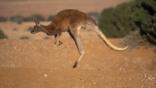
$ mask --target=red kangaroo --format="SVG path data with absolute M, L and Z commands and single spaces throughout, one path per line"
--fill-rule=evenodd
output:
M 74 41 L 77 47 L 80 54 L 79 58 L 78 58 L 73 66 L 73 68 L 77 67 L 78 64 L 81 60 L 85 54 L 84 48 L 83 47 L 81 43 L 79 35 L 80 35 L 80 29 L 83 29 L 88 27 L 88 26 L 92 27 L 102 40 L 111 48 L 118 51 L 122 51 L 128 48 L 126 45 L 126 47 L 122 47 L 122 48 L 116 46 L 111 43 L 101 31 L 96 23 L 91 16 L 90 16 L 83 12 L 77 10 L 71 9 L 66 9 L 68 10 L 64 10 L 60 12 L 55 16 L 54 17 L 52 21 L 49 25 L 46 25 L 46 26 L 39 23 L 39 21 L 35 21 L 35 25 L 33 29 L 32 28 L 31 33 L 43 32 L 47 34 L 48 35 L 54 35 L 55 39 L 55 44 L 59 45 L 63 44 L 62 43 L 59 38 L 60 38 L 62 32 L 68 32 Z

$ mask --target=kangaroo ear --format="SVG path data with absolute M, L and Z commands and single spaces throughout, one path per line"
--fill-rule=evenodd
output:
M 36 25 L 39 25 L 40 23 L 38 19 L 37 18 L 33 18 L 34 21 Z

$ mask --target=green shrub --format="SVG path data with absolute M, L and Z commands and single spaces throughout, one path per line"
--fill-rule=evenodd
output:
M 109 37 L 112 36 L 110 37 L 115 36 L 117 35 L 113 34 L 117 32 L 113 32 L 114 30 L 113 22 L 112 21 L 114 16 L 113 15 L 114 11 L 113 13 L 114 9 L 112 8 L 108 8 L 110 9 L 107 9 L 103 11 L 102 11 L 99 21 L 99 25 L 102 30 L 105 34 L 105 35 Z
M 146 36 L 147 39 L 151 42 L 156 44 L 156 1 L 154 0 L 147 0 L 149 1 L 145 0 L 136 0 L 137 6 L 136 4 L 136 9 L 138 9 L 138 12 L 134 12 L 136 13 L 133 15 L 135 19 L 134 19 L 139 30 L 140 30 L 141 34 L 141 35 Z
M 122 4 L 114 8 L 110 8 L 102 11 L 99 21 L 99 25 L 102 30 L 104 31 L 107 36 L 112 37 L 122 37 L 128 34 L 130 31 L 139 30 L 140 34 L 145 37 L 142 38 L 146 38 L 150 41 L 154 43 L 156 43 L 156 1 L 154 0 L 133 0 L 133 1 L 125 3 Z
M 1 29 L 0 31 L 0 39 L 7 39 L 8 38 L 6 34 L 5 36 L 5 34 Z
M 130 31 L 130 30 L 134 29 L 130 26 L 132 26 L 130 19 L 131 11 L 131 7 L 129 7 L 133 5 L 133 3 L 125 3 L 123 4 L 122 4 L 118 6 L 115 8 L 109 8 L 105 10 L 103 10 L 99 19 L 99 25 L 103 32 L 109 37 L 122 37 L 128 34 Z

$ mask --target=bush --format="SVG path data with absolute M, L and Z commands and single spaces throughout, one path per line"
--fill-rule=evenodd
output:
M 25 18 L 19 15 L 15 16 L 10 17 L 10 21 L 15 22 L 19 24 L 20 24 L 24 21 L 22 20 Z
M 5 22 L 9 20 L 5 17 L 0 16 L 2 17 L 0 17 L 0 22 Z
M 110 9 L 107 9 L 103 11 L 102 10 L 101 16 L 99 20 L 99 25 L 102 30 L 105 34 L 105 35 L 109 37 L 114 37 L 118 35 L 116 33 L 120 32 L 118 31 L 114 28 L 113 21 L 114 17 L 113 19 L 114 15 L 113 17 L 114 9 L 112 8 L 108 8 Z
M 8 38 L 6 34 L 5 36 L 5 34 L 1 29 L 0 31 L 0 39 L 7 39 Z
M 123 37 L 129 33 L 130 31 L 139 30 L 140 34 L 144 37 L 142 38 L 146 38 L 150 41 L 154 43 L 156 43 L 156 1 L 154 0 L 137 0 L 129 2 L 120 5 L 115 8 L 110 8 L 102 11 L 99 21 L 100 28 L 105 32 L 107 36 L 112 37 Z
M 45 21 L 45 18 L 42 16 L 38 14 L 34 14 L 34 15 L 28 17 L 24 17 L 24 19 L 23 20 L 27 22 L 34 21 L 34 20 Z
M 40 21 L 45 21 L 45 18 L 42 16 L 38 14 L 34 14 L 34 15 L 26 17 L 21 16 L 19 15 L 10 17 L 10 21 L 15 22 L 19 24 L 21 24 L 23 22 L 28 22 L 36 20 L 36 19 Z
M 32 22 L 35 18 L 36 21 L 36 19 L 40 21 L 45 21 L 45 18 L 42 16 L 38 14 L 35 14 L 30 17 L 32 20 Z
M 49 16 L 47 19 L 47 21 L 52 21 L 53 20 L 53 16 Z
M 130 26 L 132 26 L 130 19 L 131 10 L 131 6 L 133 6 L 133 3 L 126 3 L 122 4 L 118 6 L 115 8 L 110 8 L 102 11 L 99 21 L 99 25 L 103 32 L 109 37 L 123 37 L 129 33 L 130 31 L 130 30 L 134 29 Z
M 136 5 L 136 9 L 138 9 L 133 16 L 134 18 L 134 22 L 135 22 L 137 26 L 140 31 L 141 35 L 146 37 L 149 41 L 156 44 L 156 1 L 154 0 L 147 0 L 149 1 L 143 0 L 137 0 L 136 3 L 137 3 Z

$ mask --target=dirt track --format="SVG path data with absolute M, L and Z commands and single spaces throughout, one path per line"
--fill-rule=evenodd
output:
M 62 42 L 63 40 L 63 45 L 58 47 L 53 44 L 54 40 L 53 38 L 48 39 L 38 38 L 34 38 L 43 35 L 45 34 L 38 34 L 33 36 L 31 35 L 29 39 L 25 39 L 21 40 L 19 39 L 11 38 L 7 40 L 0 40 L 0 88 L 156 88 L 156 58 L 155 60 L 156 55 L 153 49 L 143 48 L 129 49 L 123 52 L 117 52 L 109 48 L 104 44 L 102 40 L 99 39 L 97 35 L 93 32 L 82 31 L 81 38 L 85 47 L 86 53 L 85 57 L 82 60 L 79 67 L 75 69 L 72 68 L 74 62 L 79 55 L 77 49 L 72 40 L 65 32 L 61 38 Z M 110 39 L 115 44 L 119 46 L 120 40 L 116 39 Z M 14 34 L 18 33 L 19 35 L 22 30 L 16 30 Z M 11 33 L 10 29 L 5 31 L 6 32 Z M 5 29 L 8 26 L 6 25 Z

